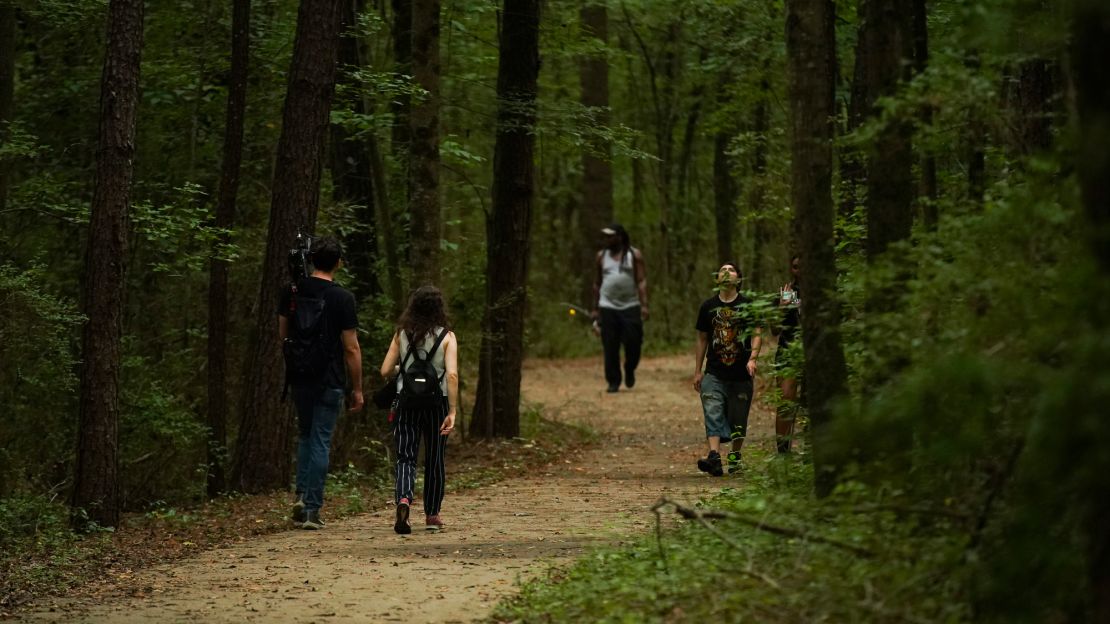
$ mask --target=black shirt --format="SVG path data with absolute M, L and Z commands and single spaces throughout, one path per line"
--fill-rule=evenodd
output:
M 297 297 L 323 298 L 325 302 L 324 308 L 327 323 L 325 340 L 329 342 L 330 363 L 324 381 L 324 387 L 346 389 L 346 369 L 341 335 L 343 331 L 358 328 L 358 322 L 354 295 L 334 282 L 316 277 L 307 277 L 298 282 Z M 292 287 L 287 287 L 282 291 L 278 311 L 279 315 L 289 317 L 291 313 L 290 306 Z
M 751 325 L 746 307 L 749 302 L 743 295 L 738 295 L 736 299 L 728 303 L 723 302 L 716 294 L 701 305 L 696 324 L 697 331 L 708 333 L 708 344 L 705 371 L 722 380 L 734 381 L 750 379 L 746 366 L 751 354 Z
M 787 302 L 783 302 L 782 291 L 775 304 L 783 311 L 783 317 L 778 344 L 780 349 L 786 348 L 796 339 L 800 324 L 800 308 L 801 302 L 800 291 L 796 283 L 791 285 L 792 292 L 791 301 Z

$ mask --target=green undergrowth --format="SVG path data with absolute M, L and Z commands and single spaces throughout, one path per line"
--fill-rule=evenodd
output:
M 804 457 L 778 458 L 750 451 L 742 478 L 728 477 L 721 494 L 687 506 L 701 512 L 720 511 L 734 518 L 704 520 L 725 537 L 717 536 L 698 519 L 681 519 L 673 505 L 660 508 L 664 528 L 658 537 L 650 532 L 622 546 L 594 551 L 567 568 L 555 569 L 524 585 L 519 595 L 500 604 L 491 619 L 498 622 L 818 622 L 958 622 L 970 619 L 959 573 L 966 548 L 956 525 L 967 521 L 945 510 L 925 510 L 901 503 L 894 494 L 881 495 L 857 486 L 847 486 L 820 503 L 812 497 L 812 469 Z
M 69 530 L 69 509 L 60 498 L 48 500 L 40 496 L 16 496 L 0 499 L 0 619 L 45 598 L 65 594 L 89 585 L 89 581 L 127 582 L 131 571 L 197 554 L 201 551 L 292 528 L 288 516 L 292 496 L 288 491 L 255 495 L 228 495 L 194 506 L 158 505 L 146 512 L 126 514 L 119 528 L 79 534 Z M 545 419 L 537 406 L 522 413 L 520 437 L 508 440 L 453 440 L 448 450 L 448 490 L 453 492 L 480 487 L 522 474 L 532 466 L 542 465 L 597 441 L 597 435 L 588 429 Z M 331 521 L 381 508 L 393 500 L 391 470 L 368 475 L 350 466 L 330 471 L 327 485 L 324 518 Z

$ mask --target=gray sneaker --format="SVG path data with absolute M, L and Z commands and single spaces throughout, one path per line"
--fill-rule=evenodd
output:
M 320 519 L 319 510 L 309 510 L 305 512 L 305 519 L 301 527 L 302 529 L 309 530 L 319 530 L 325 528 L 324 522 Z
M 302 496 L 298 496 L 297 501 L 292 505 L 291 512 L 291 518 L 294 523 L 299 524 L 304 524 L 306 517 L 305 504 Z

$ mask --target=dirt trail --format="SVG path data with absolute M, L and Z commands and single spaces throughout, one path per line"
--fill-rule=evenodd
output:
M 515 581 L 541 572 L 549 566 L 566 564 L 589 549 L 647 532 L 654 521 L 648 507 L 663 494 L 687 500 L 716 493 L 722 485 L 739 485 L 731 478 L 712 480 L 692 467 L 702 445 L 699 403 L 689 386 L 690 356 L 645 359 L 640 368 L 635 389 L 607 395 L 599 359 L 564 361 L 531 361 L 524 367 L 524 402 L 543 405 L 546 417 L 588 425 L 605 434 L 605 443 L 552 465 L 535 467 L 519 477 L 492 486 L 447 496 L 442 513 L 448 528 L 438 534 L 424 532 L 419 504 L 414 507 L 414 534 L 402 537 L 392 532 L 392 508 L 331 523 L 323 531 L 289 531 L 206 552 L 186 560 L 137 572 L 112 598 L 60 600 L 22 615 L 30 621 L 145 622 L 388 622 L 463 622 L 485 617 L 499 599 L 515 591 Z M 766 444 L 772 428 L 769 412 L 757 404 L 752 411 L 752 442 Z

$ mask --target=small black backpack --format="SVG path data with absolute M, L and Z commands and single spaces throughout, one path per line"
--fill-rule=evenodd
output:
M 328 340 L 328 317 L 325 300 L 322 295 L 330 286 L 326 287 L 315 297 L 300 296 L 295 285 L 290 300 L 288 333 L 283 343 L 283 352 L 286 369 L 286 380 L 284 396 L 290 385 L 303 386 L 317 386 L 323 382 L 329 367 L 333 349 Z
M 448 331 L 445 327 L 437 337 L 430 350 L 423 356 L 412 340 L 412 336 L 408 336 L 409 342 L 407 352 L 400 366 L 402 383 L 398 398 L 398 407 L 405 409 L 427 409 L 442 405 L 443 395 L 440 384 L 444 374 L 438 374 L 433 364 L 433 357 Z M 412 361 L 406 366 L 411 357 Z

